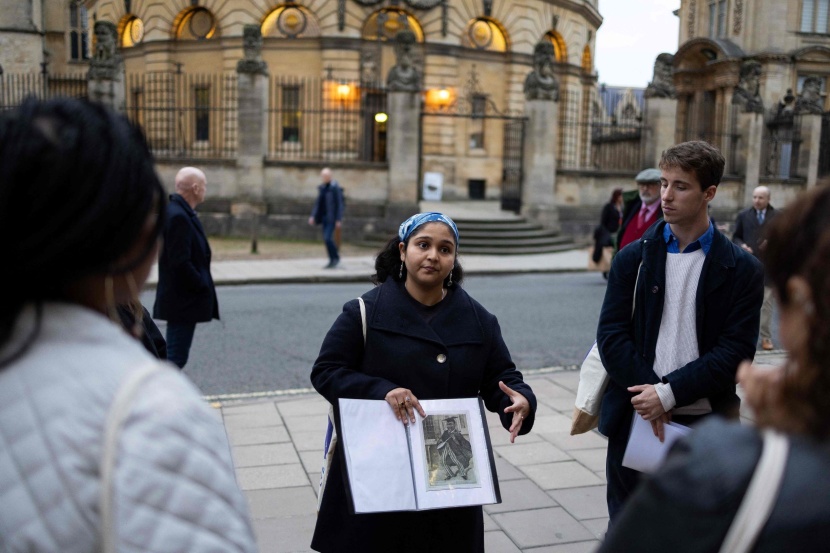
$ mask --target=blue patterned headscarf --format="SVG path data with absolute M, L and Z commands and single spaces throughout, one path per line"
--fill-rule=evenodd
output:
M 400 225 L 398 235 L 401 242 L 406 242 L 412 233 L 419 227 L 427 223 L 436 222 L 440 222 L 445 224 L 450 227 L 455 237 L 456 246 L 458 246 L 459 240 L 459 235 L 457 226 L 451 218 L 441 213 L 435 212 L 427 212 L 414 215 L 409 218 Z

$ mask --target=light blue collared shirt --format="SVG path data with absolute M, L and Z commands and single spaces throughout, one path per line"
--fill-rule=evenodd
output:
M 670 224 L 664 225 L 663 237 L 667 245 L 667 253 L 691 253 L 699 249 L 703 250 L 704 255 L 707 255 L 712 245 L 714 233 L 714 227 L 710 219 L 708 230 L 696 240 L 688 245 L 683 252 L 679 252 L 679 243 L 677 239 L 671 231 Z

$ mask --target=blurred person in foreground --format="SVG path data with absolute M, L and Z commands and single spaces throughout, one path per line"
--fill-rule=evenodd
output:
M 803 553 L 826 551 L 830 540 L 830 479 L 826 478 L 830 470 L 830 187 L 820 187 L 801 196 L 770 223 L 767 246 L 762 255 L 769 279 L 780 306 L 780 339 L 789 356 L 781 368 L 768 369 L 743 363 L 738 375 L 759 429 L 770 428 L 784 433 L 790 445 L 782 482 L 769 518 L 756 540 L 753 553 L 792 551 Z M 610 530 L 600 551 L 687 552 L 705 553 L 718 551 L 743 499 L 762 450 L 762 436 L 758 428 L 712 418 L 674 446 L 661 470 L 631 497 L 617 524 Z
M 43 102 L 31 98 L 0 118 L 0 235 L 8 237 L 5 254 L 11 266 L 0 272 L 0 490 L 0 550 L 5 552 L 102 551 L 108 541 L 116 551 L 256 551 L 244 497 L 237 486 L 225 431 L 193 385 L 170 365 L 160 362 L 123 328 L 116 306 L 135 303 L 157 255 L 165 211 L 164 191 L 154 171 L 152 158 L 140 130 L 122 117 L 97 104 L 61 98 Z M 110 426 L 118 418 L 112 409 L 130 381 L 147 370 L 149 374 L 125 403 L 123 423 L 112 434 Z M 105 432 L 115 437 L 113 450 L 106 447 Z M 105 461 L 106 451 L 115 451 L 114 461 Z

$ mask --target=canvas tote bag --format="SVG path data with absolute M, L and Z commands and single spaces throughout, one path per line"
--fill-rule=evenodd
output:
M 570 435 L 575 435 L 587 432 L 597 427 L 599 418 L 602 397 L 607 386 L 609 377 L 602 363 L 597 343 L 595 342 L 582 364 L 580 370 L 580 375 L 573 414 Z M 636 303 L 636 291 L 642 264 L 642 260 L 639 265 L 635 282 L 632 306 L 632 319 Z

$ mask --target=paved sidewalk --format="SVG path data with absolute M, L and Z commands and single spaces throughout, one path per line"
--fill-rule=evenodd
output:
M 267 260 L 225 261 L 213 262 L 210 268 L 215 282 L 222 285 L 329 282 L 367 282 L 374 271 L 374 256 L 344 257 L 336 269 L 324 269 L 328 259 L 321 258 Z M 542 272 L 548 273 L 585 271 L 587 264 L 588 248 L 545 254 L 523 255 L 458 255 L 466 275 L 507 274 Z M 147 282 L 149 287 L 154 287 L 157 282 L 157 267 L 154 267 Z
M 525 376 L 539 399 L 534 431 L 511 444 L 497 417 L 488 414 L 503 503 L 485 507 L 485 540 L 487 553 L 583 553 L 595 550 L 607 526 L 604 469 L 606 440 L 594 431 L 577 437 L 568 435 L 579 372 L 566 370 L 546 371 L 542 369 Z M 232 404 L 213 404 L 221 413 L 232 447 L 239 482 L 248 499 L 261 551 L 265 553 L 307 552 L 316 519 L 316 497 L 328 403 L 315 393 L 273 400 Z M 760 364 L 777 365 L 784 359 L 781 352 L 759 353 L 755 361 Z

